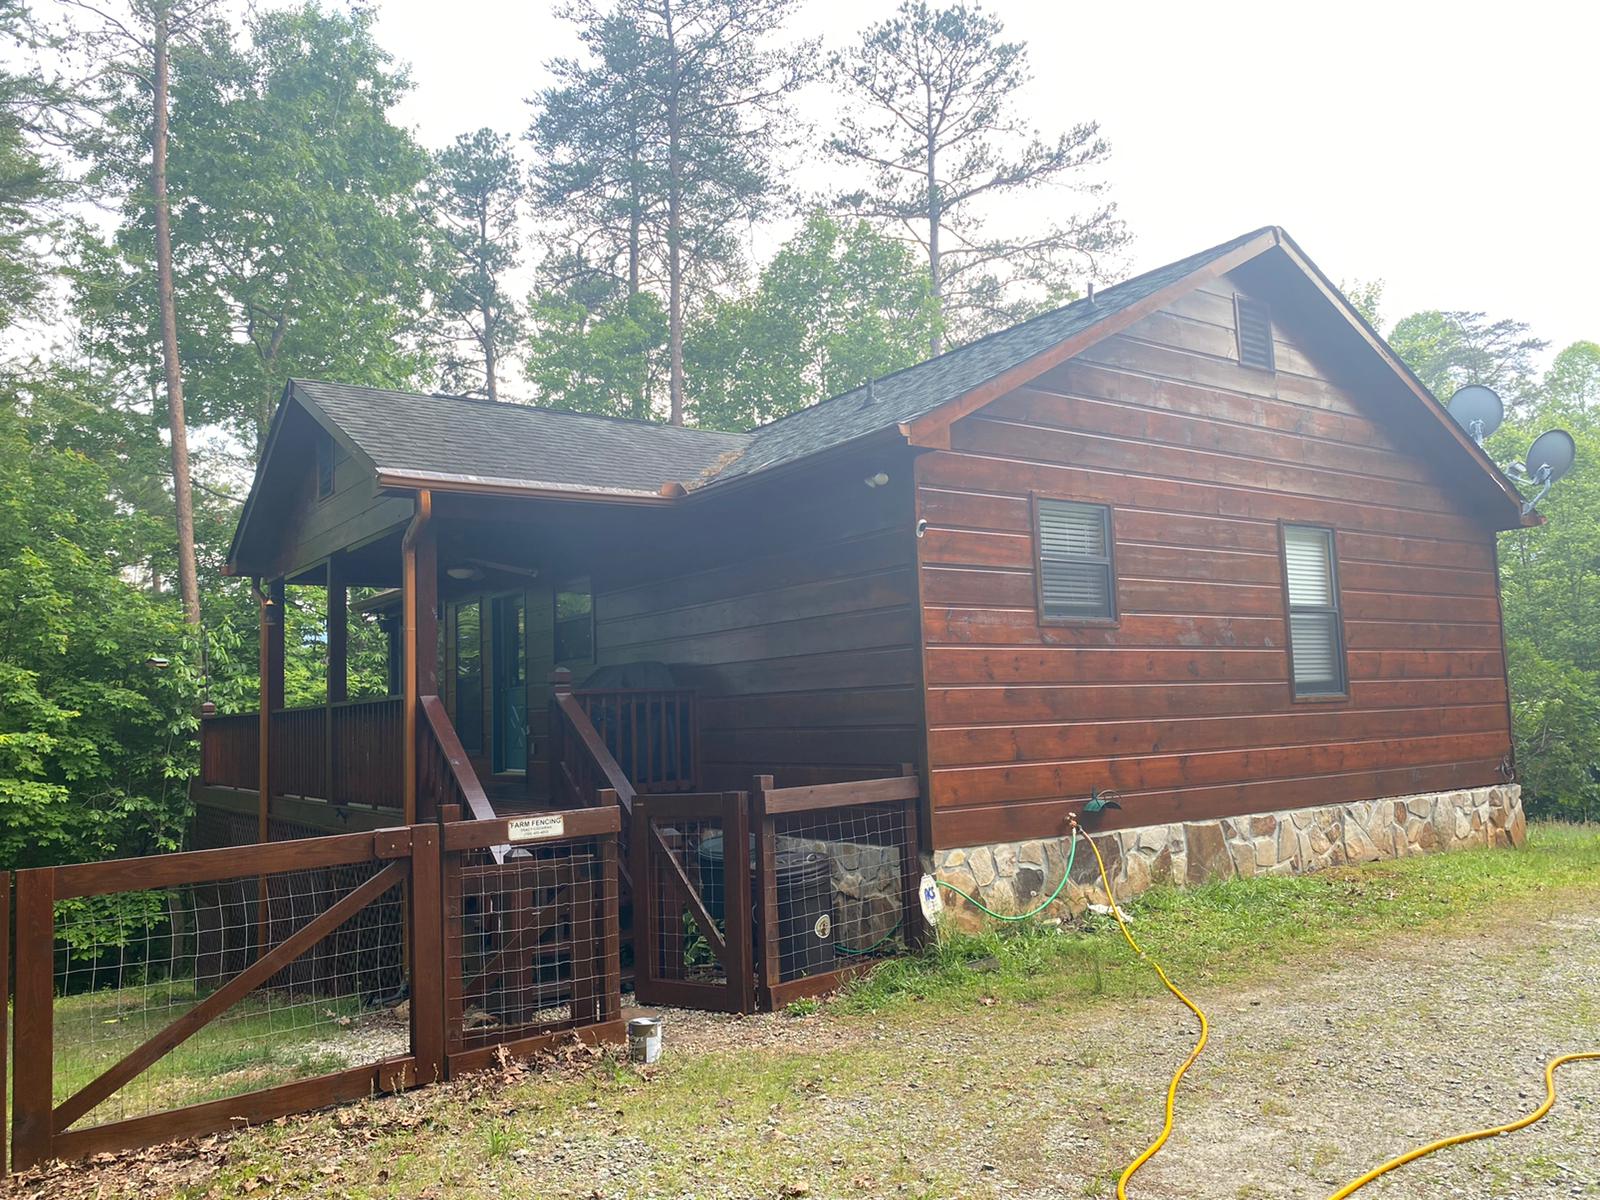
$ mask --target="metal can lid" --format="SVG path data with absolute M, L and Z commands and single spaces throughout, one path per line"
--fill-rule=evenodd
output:
M 660 1017 L 635 1017 L 628 1022 L 629 1032 L 650 1033 L 660 1028 L 661 1022 Z

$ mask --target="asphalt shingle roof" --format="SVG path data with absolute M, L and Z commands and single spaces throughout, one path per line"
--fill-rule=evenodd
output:
M 588 490 L 657 492 L 664 483 L 694 481 L 743 449 L 751 435 L 700 430 L 476 399 L 365 388 L 324 382 L 295 380 L 291 385 L 295 395 L 310 401 L 370 458 L 380 472 L 413 473 Z
M 382 472 L 405 472 L 588 491 L 655 492 L 671 481 L 689 488 L 706 487 L 780 466 L 923 416 L 1129 306 L 1134 305 L 1259 235 L 1260 229 L 1097 292 L 1092 302 L 1086 298 L 954 349 L 746 433 L 725 433 L 466 398 L 381 390 L 297 379 L 291 386 L 345 433 Z

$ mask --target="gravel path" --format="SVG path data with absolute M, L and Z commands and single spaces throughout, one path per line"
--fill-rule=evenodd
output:
M 1064 1015 L 1000 1004 L 971 1012 L 878 1019 L 753 1017 L 668 1013 L 668 1051 L 694 1075 L 634 1078 L 619 1091 L 585 1093 L 586 1061 L 506 1080 L 447 1085 L 189 1149 L 70 1169 L 22 1182 L 26 1196 L 343 1196 L 656 1198 L 908 1197 L 929 1200 L 1112 1197 L 1118 1170 L 1157 1132 L 1167 1076 L 1193 1043 L 1193 1019 L 1166 996 L 1073 1008 Z M 1330 951 L 1330 960 L 1270 969 L 1267 983 L 1190 992 L 1212 1018 L 1212 1043 L 1180 1092 L 1176 1135 L 1131 1187 L 1134 1200 L 1248 1200 L 1327 1197 L 1337 1185 L 1422 1140 L 1512 1118 L 1539 1103 L 1543 1060 L 1557 1052 L 1600 1048 L 1600 901 L 1543 921 L 1512 920 L 1468 934 L 1391 938 Z M 1369 1187 L 1361 1200 L 1600 1197 L 1600 1064 L 1575 1064 L 1560 1078 L 1561 1100 L 1549 1119 L 1512 1137 L 1451 1149 Z M 770 1095 L 735 1091 L 696 1115 L 691 1132 L 671 1106 L 689 1088 L 713 1088 L 724 1064 L 743 1090 L 755 1079 Z M 499 1122 L 512 1132 L 517 1149 L 486 1159 L 484 1129 Z M 427 1171 L 402 1166 L 406 1154 L 426 1159 Z

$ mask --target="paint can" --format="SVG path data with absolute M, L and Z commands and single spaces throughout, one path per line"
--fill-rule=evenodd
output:
M 630 1061 L 648 1064 L 652 1064 L 658 1061 L 662 1048 L 662 1023 L 660 1017 L 638 1017 L 630 1020 L 627 1027 L 629 1054 Z

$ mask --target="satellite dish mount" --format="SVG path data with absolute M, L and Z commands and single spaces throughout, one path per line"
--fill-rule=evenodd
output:
M 1552 429 L 1539 436 L 1530 448 L 1525 463 L 1513 463 L 1502 468 L 1505 473 L 1540 489 L 1522 505 L 1522 515 L 1530 515 L 1549 492 L 1552 485 L 1571 470 L 1576 458 L 1575 441 L 1565 430 Z M 1470 384 L 1456 390 L 1447 406 L 1449 413 L 1481 449 L 1485 439 L 1499 429 L 1504 420 L 1505 408 L 1499 396 L 1489 387 L 1479 384 Z

